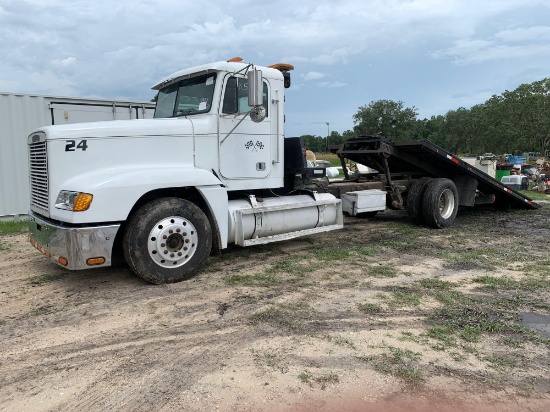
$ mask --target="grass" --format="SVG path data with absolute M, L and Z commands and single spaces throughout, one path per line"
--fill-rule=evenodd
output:
M 307 256 L 294 256 L 292 257 L 286 257 L 279 260 L 268 269 L 266 271 L 266 275 L 275 275 L 281 273 L 286 273 L 300 277 L 303 277 L 307 274 L 316 269 L 309 261 Z
M 253 324 L 267 323 L 273 326 L 291 329 L 297 329 L 304 324 L 303 322 L 313 316 L 314 311 L 307 303 L 298 303 L 296 304 L 286 304 L 272 305 L 249 316 L 249 321 Z
M 377 314 L 382 313 L 383 310 L 381 306 L 377 304 L 370 303 L 366 303 L 364 304 L 358 304 L 357 306 L 358 310 L 366 314 Z
M 395 342 L 411 342 L 402 348 L 386 347 L 385 353 L 356 357 L 379 372 L 396 377 L 408 386 L 420 386 L 427 375 L 450 374 L 456 379 L 464 371 L 455 364 L 463 364 L 466 359 L 478 358 L 484 370 L 467 375 L 474 383 L 497 389 L 509 384 L 519 391 L 529 378 L 540 373 L 540 362 L 518 357 L 521 349 L 535 345 L 550 348 L 550 340 L 522 326 L 520 311 L 550 311 L 547 292 L 550 285 L 550 262 L 547 244 L 543 242 L 545 231 L 535 232 L 532 238 L 521 225 L 510 225 L 510 216 L 525 217 L 521 213 L 514 211 L 494 211 L 475 210 L 469 212 L 451 228 L 437 232 L 415 227 L 407 222 L 375 222 L 366 237 L 359 232 L 352 242 L 345 239 L 337 246 L 323 246 L 319 249 L 312 248 L 315 263 L 333 262 L 348 264 L 353 268 L 346 279 L 347 286 L 360 277 L 369 279 L 370 286 L 359 286 L 358 293 L 368 290 L 372 290 L 372 297 L 360 298 L 354 303 L 359 315 L 353 320 L 373 326 L 373 317 L 383 313 L 389 315 L 382 323 L 384 329 L 393 329 L 393 311 L 406 308 L 398 314 L 402 326 L 411 318 L 411 332 L 402 332 Z M 415 266 L 422 256 L 428 256 L 444 267 L 442 272 L 435 267 L 427 269 L 425 279 L 415 280 L 420 270 L 415 270 L 412 279 L 401 276 L 398 282 L 392 279 L 404 274 L 400 271 L 402 265 Z M 257 313 L 260 318 L 275 325 L 279 322 L 293 324 L 288 319 L 294 316 L 288 308 L 274 304 L 272 313 Z M 324 339 L 334 345 L 359 351 L 363 342 L 351 342 L 338 335 L 339 329 L 323 329 Z M 318 373 L 305 370 L 298 379 L 313 384 Z M 458 280 L 449 281 L 444 277 L 448 272 L 465 270 L 471 273 L 461 273 Z M 421 353 L 416 351 L 419 346 L 430 352 L 431 362 L 421 363 Z M 548 211 L 538 209 L 536 219 L 541 220 L 544 229 L 548 228 L 540 216 L 548 217 Z M 300 314 L 293 325 L 299 325 L 309 316 Z M 425 322 L 421 327 L 415 319 L 419 317 Z M 330 282 L 339 282 L 339 278 L 329 277 Z M 514 373 L 520 366 L 525 374 Z M 532 391 L 532 385 L 526 385 L 526 392 Z M 314 317 L 325 315 L 322 311 Z
M 29 227 L 29 222 L 24 220 L 25 221 L 0 221 L 0 234 L 15 234 L 27 232 Z
M 539 200 L 550 200 L 550 194 L 547 194 L 529 190 L 519 190 L 520 193 L 536 201 Z
M 377 266 L 370 266 L 365 269 L 365 274 L 372 277 L 385 278 L 393 278 L 398 276 L 398 270 L 393 267 L 389 265 L 379 265 Z
M 445 281 L 437 278 L 426 278 L 428 279 L 423 279 L 418 282 L 419 285 L 423 288 L 433 290 L 449 290 L 457 286 L 449 281 Z
M 316 258 L 323 261 L 327 261 L 342 260 L 348 258 L 352 252 L 347 248 L 332 247 L 334 248 L 325 248 L 317 252 L 315 255 Z
M 440 251 L 438 255 L 446 262 L 446 267 L 454 269 L 461 269 L 461 265 L 465 269 L 481 269 L 494 271 L 496 267 L 503 267 L 509 264 L 520 262 L 525 262 L 531 259 L 529 252 L 525 246 L 517 246 L 500 248 L 496 247 L 485 247 L 474 249 L 469 248 L 465 249 L 448 249 Z
M 267 287 L 275 284 L 279 282 L 279 281 L 275 274 L 271 273 L 266 274 L 244 275 L 231 275 L 225 278 L 224 277 L 224 282 L 228 285 L 256 286 Z
M 356 349 L 355 344 L 349 339 L 340 336 L 336 336 L 328 335 L 324 338 L 329 342 L 332 343 L 338 346 L 346 346 L 352 349 Z
M 508 289 L 513 289 L 530 291 L 534 291 L 550 287 L 550 282 L 546 279 L 538 277 L 525 277 L 518 281 L 509 278 L 504 276 L 500 277 L 489 276 L 485 275 L 473 279 L 473 282 L 481 284 L 486 288 L 491 290 Z
M 456 346 L 456 339 L 454 336 L 455 329 L 451 327 L 447 325 L 448 326 L 435 326 L 428 328 L 427 333 L 426 331 L 427 336 L 440 342 L 439 344 L 433 347 L 437 350 L 444 350 L 450 347 Z
M 497 277 L 485 275 L 484 276 L 480 276 L 473 279 L 473 282 L 481 284 L 490 289 L 495 290 L 499 288 L 505 288 L 507 289 L 514 288 L 516 282 L 504 276 L 500 277 Z
M 37 285 L 52 282 L 59 279 L 63 277 L 63 275 L 59 273 L 56 273 L 52 274 L 46 274 L 34 276 L 30 276 L 28 280 L 30 284 Z
M 149 314 L 153 315 L 156 314 L 158 307 L 157 305 L 151 302 L 149 303 L 148 304 L 148 308 Z
M 405 239 L 407 238 L 401 238 L 397 239 L 384 239 L 379 242 L 380 246 L 390 249 L 392 249 L 398 252 L 414 252 L 416 253 L 423 248 L 419 240 L 415 238 Z
M 415 387 L 420 385 L 424 380 L 418 361 L 420 360 L 422 354 L 407 349 L 403 349 L 389 346 L 389 353 L 384 353 L 377 356 L 364 356 L 359 359 L 373 364 L 376 371 L 380 373 L 391 375 L 402 380 L 406 385 Z
M 335 373 L 332 372 L 318 376 L 314 376 L 310 371 L 304 370 L 298 375 L 298 379 L 303 383 L 306 383 L 310 385 L 315 382 L 321 385 L 321 389 L 325 389 L 328 384 L 334 384 L 339 383 L 339 376 Z
M 535 295 L 515 294 L 489 296 L 483 298 L 467 296 L 460 292 L 452 290 L 438 293 L 435 298 L 444 304 L 443 306 L 429 312 L 427 318 L 431 324 L 428 335 L 442 341 L 451 337 L 458 337 L 466 343 L 478 343 L 484 335 L 499 335 L 501 342 L 505 345 L 513 347 L 519 347 L 528 341 L 550 347 L 550 339 L 543 338 L 537 333 L 527 329 L 520 324 L 519 311 L 540 305 L 547 306 L 545 302 Z M 474 279 L 475 283 L 481 283 L 505 291 L 526 286 L 523 281 L 513 281 L 504 277 L 490 277 L 482 276 Z M 533 293 L 540 289 L 531 289 L 530 285 L 528 292 Z
M 485 358 L 485 359 L 489 364 L 492 368 L 501 370 L 511 368 L 517 366 L 517 360 L 509 355 L 502 355 L 492 354 Z
M 232 250 L 210 258 L 208 266 L 202 273 L 223 272 L 222 278 L 204 275 L 204 279 L 217 279 L 235 299 L 234 312 L 249 322 L 247 327 L 277 343 L 280 337 L 290 338 L 298 345 L 290 356 L 279 350 L 252 351 L 254 363 L 266 372 L 292 370 L 301 382 L 322 387 L 353 376 L 354 365 L 348 359 L 366 361 L 370 368 L 395 377 L 407 385 L 418 386 L 429 376 L 453 373 L 452 379 L 463 379 L 462 373 L 470 373 L 476 383 L 492 385 L 500 378 L 507 383 L 511 381 L 503 374 L 518 375 L 516 388 L 528 381 L 525 376 L 540 372 L 534 366 L 517 358 L 522 348 L 530 352 L 534 345 L 550 345 L 550 341 L 535 332 L 521 326 L 519 314 L 523 311 L 550 311 L 548 296 L 550 259 L 545 239 L 550 211 L 540 209 L 531 213 L 468 211 L 450 228 L 439 231 L 418 227 L 408 222 L 405 212 L 388 212 L 397 216 L 398 222 L 387 221 L 385 217 L 372 222 L 350 224 L 346 233 L 335 238 L 321 234 L 304 239 L 278 244 L 270 249 L 264 246 Z M 390 347 L 359 357 L 367 342 L 362 336 L 390 335 L 391 343 L 402 348 Z M 250 257 L 257 269 L 245 272 L 234 271 L 228 263 L 238 263 L 241 268 Z M 50 282 L 56 279 L 44 275 L 28 281 L 35 284 Z M 162 307 L 151 304 L 144 307 L 153 315 L 160 314 Z M 471 359 L 479 360 L 480 372 L 468 370 Z M 327 356 L 327 351 L 314 347 L 318 353 L 308 350 L 316 344 L 339 356 Z M 510 223 L 522 217 L 529 224 L 524 227 L 519 223 L 515 226 Z M 34 314 L 49 313 L 47 308 L 36 308 Z M 257 287 L 253 289 L 239 291 L 238 287 Z M 409 278 L 403 272 L 409 268 L 412 272 Z M 520 366 L 525 374 L 514 374 Z M 405 327 L 411 332 L 398 332 Z M 537 221 L 529 219 L 536 213 Z M 349 335 L 346 330 L 360 333 Z M 445 276 L 452 273 L 453 280 Z
M 44 305 L 42 306 L 36 307 L 30 310 L 28 314 L 28 316 L 40 316 L 49 314 L 53 312 L 52 306 L 50 305 Z
M 308 370 L 304 370 L 298 375 L 298 379 L 303 383 L 309 383 L 312 381 L 313 377 L 313 376 Z
M 475 343 L 479 342 L 481 334 L 482 334 L 482 329 L 476 326 L 465 326 L 460 332 L 460 337 L 465 341 L 471 343 Z
M 528 274 L 532 274 L 537 275 L 544 277 L 548 277 L 550 274 L 549 267 L 550 269 L 550 259 L 543 259 L 541 260 L 527 263 L 522 266 L 521 270 Z
M 405 288 L 391 287 L 392 294 L 388 301 L 388 306 L 394 309 L 404 307 L 409 307 L 413 306 L 416 307 L 420 306 L 421 302 L 421 298 L 415 291 Z
M 282 356 L 275 352 L 261 352 L 251 349 L 254 361 L 258 365 L 264 365 L 274 370 L 278 370 L 282 373 L 288 372 L 288 367 L 287 363 Z
M 482 332 L 491 333 L 497 333 L 503 331 L 505 325 L 494 317 L 486 309 L 467 305 L 469 306 L 441 307 L 430 314 L 429 318 L 439 325 L 454 331 L 460 330 L 468 327 L 477 328 Z

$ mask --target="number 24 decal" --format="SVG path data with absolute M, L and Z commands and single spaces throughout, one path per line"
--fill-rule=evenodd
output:
M 82 140 L 78 142 L 78 145 L 75 140 L 68 140 L 66 141 L 65 152 L 74 151 L 77 149 L 79 149 L 85 152 L 88 146 L 87 144 L 87 140 Z

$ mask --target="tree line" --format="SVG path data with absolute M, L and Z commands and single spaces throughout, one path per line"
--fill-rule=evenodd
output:
M 353 116 L 354 126 L 353 130 L 347 130 L 341 134 L 334 131 L 327 137 L 308 135 L 303 136 L 306 148 L 318 152 L 327 152 L 327 145 L 340 144 L 352 137 L 375 135 L 384 136 L 394 141 L 429 140 L 453 153 L 471 153 L 482 154 L 487 152 L 520 154 L 524 152 L 538 152 L 543 155 L 550 150 L 550 77 L 542 80 L 522 85 L 512 91 L 506 91 L 468 109 L 463 107 L 449 111 L 444 115 L 433 116 L 429 119 L 418 119 L 418 111 L 416 107 L 406 107 L 402 101 L 378 100 L 359 108 Z

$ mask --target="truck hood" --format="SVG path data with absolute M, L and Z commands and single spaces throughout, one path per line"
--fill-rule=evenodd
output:
M 79 123 L 64 125 L 45 126 L 34 131 L 33 133 L 41 131 L 46 133 L 48 140 L 59 140 L 68 139 L 91 138 L 120 137 L 143 137 L 148 136 L 194 134 L 197 127 L 202 129 L 211 119 L 207 118 L 211 116 L 195 116 L 191 119 L 185 117 L 153 119 L 119 120 L 85 123 Z

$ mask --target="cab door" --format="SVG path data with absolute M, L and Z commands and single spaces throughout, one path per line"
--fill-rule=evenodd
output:
M 224 90 L 220 107 L 219 122 L 219 146 L 220 174 L 227 179 L 250 179 L 267 177 L 271 171 L 271 124 L 273 116 L 270 109 L 270 95 L 269 84 L 265 78 L 263 82 L 263 103 L 267 112 L 264 120 L 257 123 L 251 120 L 249 114 L 251 107 L 248 106 L 248 82 L 246 76 L 232 75 L 228 74 L 224 80 Z

